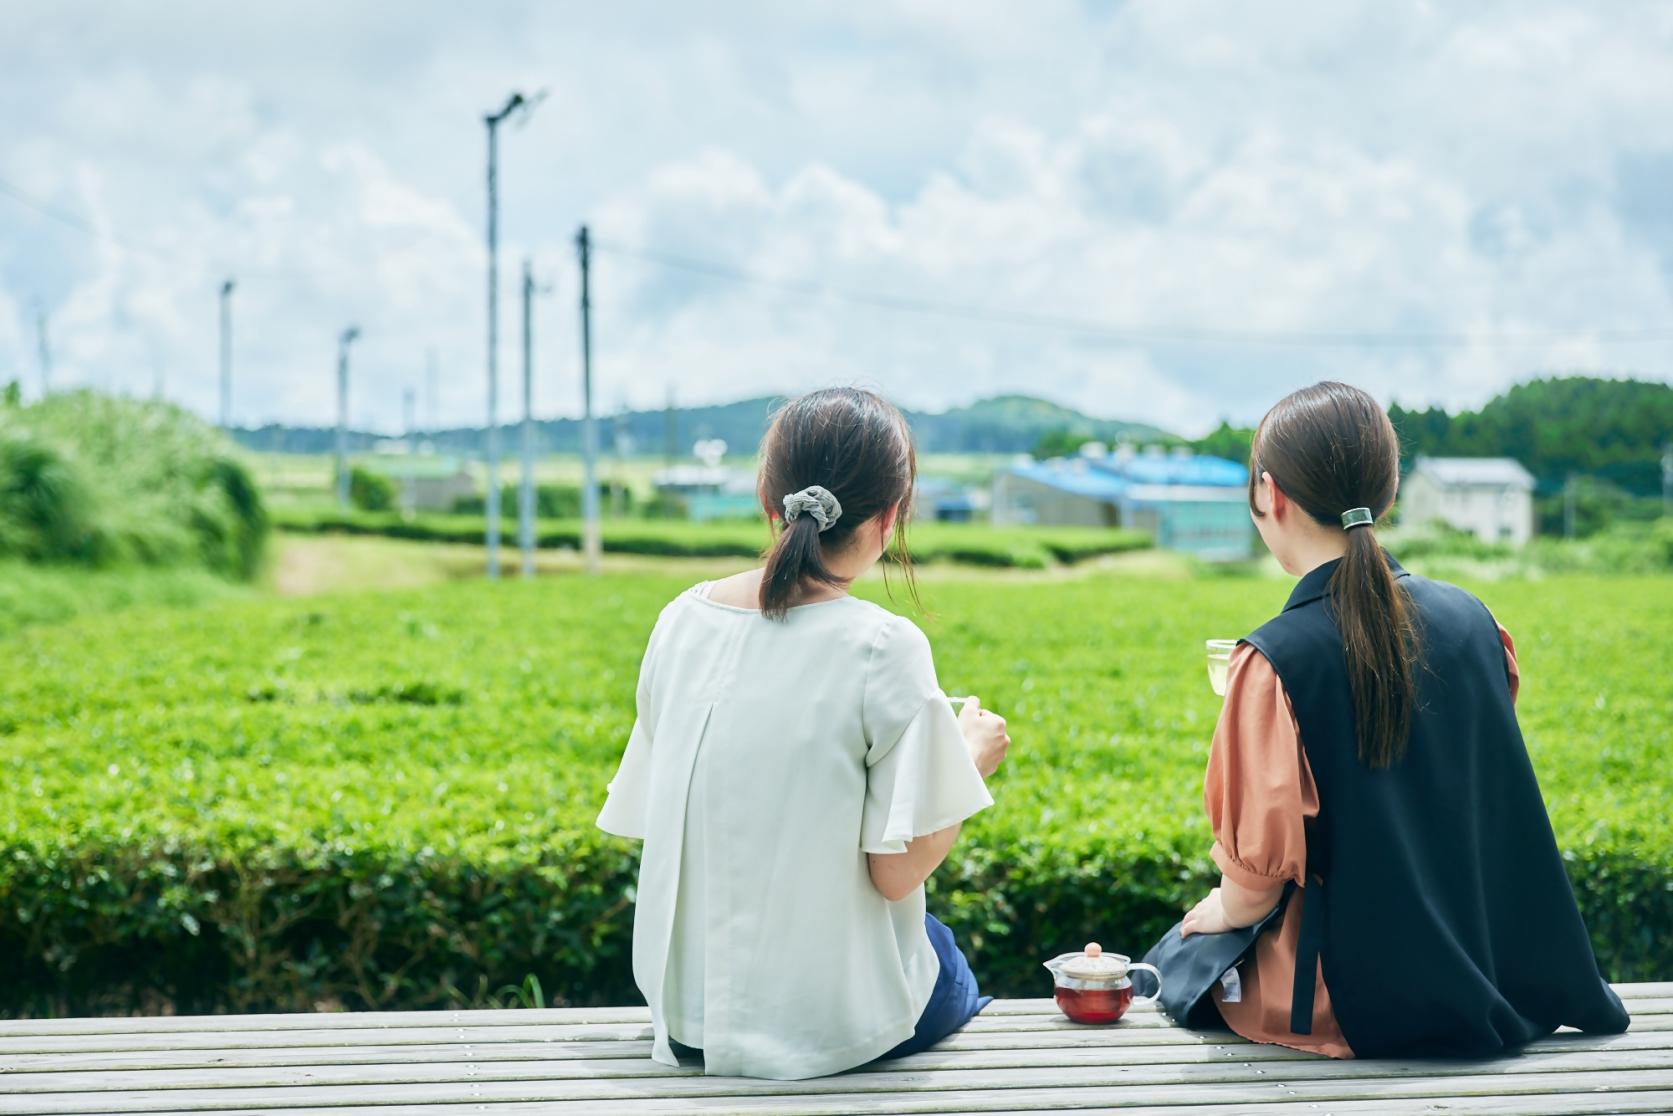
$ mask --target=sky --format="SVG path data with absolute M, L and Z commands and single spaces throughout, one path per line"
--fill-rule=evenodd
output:
M 480 425 L 487 412 L 485 114 L 516 90 L 547 95 L 525 121 L 501 128 L 500 418 L 520 415 L 520 267 L 534 261 L 535 414 L 574 415 L 581 406 L 576 228 L 592 229 L 595 404 L 604 412 L 860 383 L 927 410 L 1017 391 L 1194 435 L 1225 419 L 1249 424 L 1285 392 L 1323 378 L 1345 379 L 1404 405 L 1476 406 L 1517 380 L 1567 371 L 1673 379 L 1673 6 L 1662 2 L 1445 4 L 1407 0 L 849 3 L 410 3 L 8 0 L 0 14 L 0 373 L 39 393 L 43 318 L 54 387 L 88 384 L 217 413 L 217 288 L 233 276 L 233 418 L 238 424 L 335 422 L 337 335 L 352 323 L 350 421 L 397 431 L 411 390 L 421 424 Z

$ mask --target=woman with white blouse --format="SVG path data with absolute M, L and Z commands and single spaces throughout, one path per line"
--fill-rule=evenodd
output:
M 928 641 L 914 623 L 847 593 L 853 580 L 880 559 L 892 535 L 904 561 L 902 532 L 915 479 L 915 455 L 904 417 L 873 392 L 835 388 L 795 399 L 778 413 L 762 445 L 759 489 L 763 506 L 780 529 L 763 568 L 691 588 L 663 609 L 645 653 L 637 689 L 637 720 L 598 823 L 605 831 L 643 841 L 633 945 L 634 976 L 652 1011 L 655 1060 L 677 1065 L 676 1046 L 700 1051 L 708 1074 L 800 1080 L 927 1048 L 961 1026 L 987 1002 L 947 929 L 926 913 L 923 883 L 947 856 L 965 819 L 993 803 L 985 784 L 1010 745 L 1003 720 L 969 700 L 956 718 L 937 680 Z

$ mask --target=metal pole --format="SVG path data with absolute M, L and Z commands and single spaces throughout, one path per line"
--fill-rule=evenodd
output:
M 403 409 L 404 417 L 406 469 L 404 476 L 402 504 L 403 512 L 409 517 L 416 513 L 416 480 L 414 476 L 414 458 L 416 451 L 415 413 L 416 405 L 416 392 L 409 387 L 403 391 Z
M 228 278 L 221 284 L 219 301 L 220 319 L 220 366 L 219 370 L 220 386 L 220 426 L 225 430 L 231 430 L 231 331 L 230 300 L 236 284 L 232 278 Z
M 521 551 L 521 573 L 526 579 L 535 575 L 534 482 L 532 403 L 532 305 L 535 289 L 531 262 L 525 257 L 522 278 L 522 384 L 521 471 L 519 497 L 519 543 Z
M 38 352 L 40 371 L 42 396 L 49 394 L 51 389 L 52 367 L 52 360 L 48 334 L 48 315 L 43 307 L 37 307 Z
M 499 577 L 500 505 L 497 424 L 497 306 L 498 294 L 497 271 L 498 234 L 497 163 L 497 126 L 510 107 L 500 114 L 486 117 L 488 136 L 487 190 L 488 196 L 487 232 L 488 248 L 487 325 L 487 376 L 488 380 L 486 448 L 486 572 L 489 580 Z
M 590 240 L 588 227 L 583 225 L 576 236 L 580 268 L 580 306 L 582 350 L 583 416 L 582 432 L 583 474 L 582 496 L 584 569 L 589 573 L 599 573 L 601 545 L 596 471 L 597 439 L 592 403 L 591 339 L 590 320 Z
M 340 508 L 347 509 L 350 499 L 350 479 L 347 460 L 348 372 L 349 346 L 358 336 L 357 328 L 350 326 L 340 336 L 337 375 L 338 399 L 338 416 L 336 434 L 337 501 Z
M 676 390 L 675 385 L 671 380 L 667 386 L 667 397 L 664 428 L 664 450 L 665 466 L 672 467 L 678 454 L 678 420 L 676 406 Z
M 430 347 L 426 353 L 425 418 L 425 432 L 433 441 L 438 427 L 437 404 L 437 363 L 435 347 Z
M 1663 497 L 1663 514 L 1673 518 L 1673 441 L 1665 444 L 1661 462 Z
M 1564 504 L 1564 537 L 1570 539 L 1574 538 L 1576 522 L 1575 489 L 1575 475 L 1571 472 L 1566 475 L 1563 492 Z

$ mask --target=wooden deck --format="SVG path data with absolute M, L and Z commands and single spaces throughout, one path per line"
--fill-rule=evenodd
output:
M 1635 1021 L 1626 1035 L 1596 1038 L 1564 1033 L 1536 1044 L 1519 1056 L 1488 1062 L 1335 1062 L 1178 1029 L 1152 1010 L 1137 1009 L 1116 1027 L 1088 1028 L 1066 1022 L 1049 1000 L 998 1001 L 959 1034 L 929 1053 L 834 1078 L 788 1083 L 704 1077 L 695 1066 L 673 1070 L 650 1062 L 646 1011 L 618 1009 L 0 1021 L 0 1114 L 233 1113 L 344 1116 L 350 1112 L 444 1116 L 581 1113 L 1009 1113 L 1067 1109 L 1200 1116 L 1318 1116 L 1360 1113 L 1673 1113 L 1673 983 L 1621 986 Z

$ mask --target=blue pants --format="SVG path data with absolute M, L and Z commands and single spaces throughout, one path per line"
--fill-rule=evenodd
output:
M 964 956 L 957 946 L 949 929 L 932 916 L 925 914 L 926 931 L 940 963 L 940 970 L 930 999 L 917 1024 L 914 1034 L 879 1059 L 884 1060 L 902 1057 L 923 1051 L 955 1032 L 992 1001 L 992 996 L 980 996 L 977 982 Z

